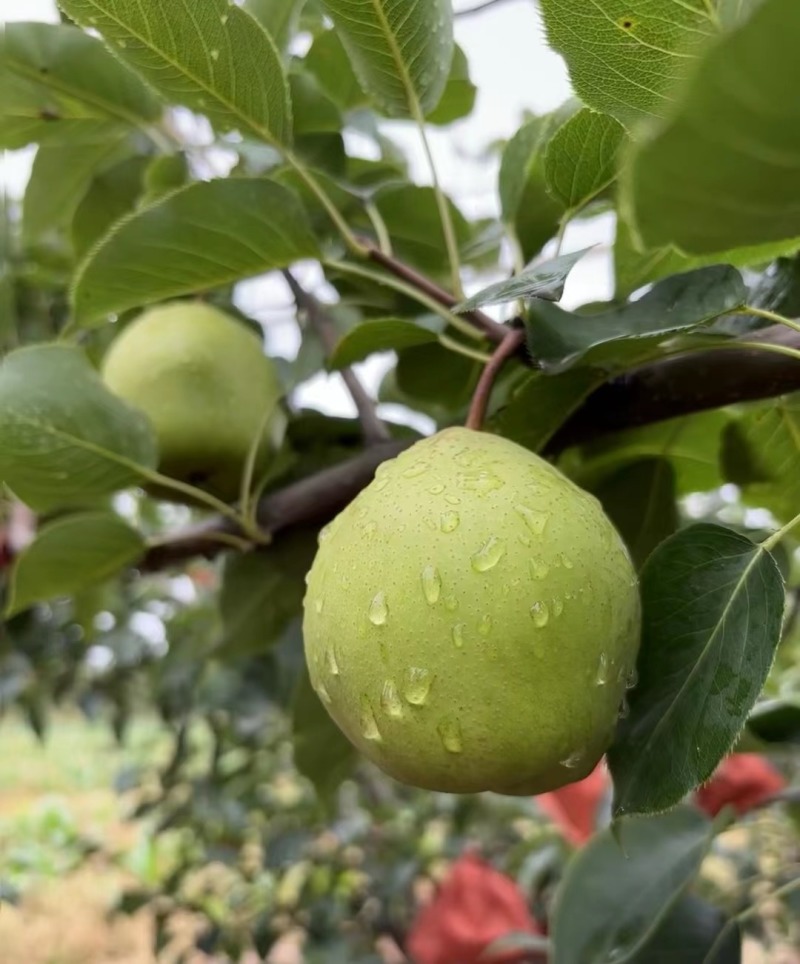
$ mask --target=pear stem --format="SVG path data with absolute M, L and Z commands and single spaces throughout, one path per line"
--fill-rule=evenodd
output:
M 466 422 L 466 428 L 478 431 L 482 428 L 493 386 L 497 377 L 506 361 L 514 355 L 524 343 L 526 334 L 524 328 L 510 328 L 504 336 L 502 341 L 485 366 L 475 390 Z

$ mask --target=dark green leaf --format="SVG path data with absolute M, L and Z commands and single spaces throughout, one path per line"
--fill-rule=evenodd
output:
M 332 100 L 343 110 L 349 110 L 369 104 L 369 96 L 361 87 L 353 71 L 352 63 L 336 31 L 330 30 L 322 33 L 315 38 L 304 61 L 304 65 L 317 79 L 321 87 Z
M 693 808 L 680 808 L 671 812 L 647 818 L 623 819 L 619 821 L 616 840 L 611 828 L 599 833 L 573 858 L 557 892 L 552 923 L 553 964 L 604 964 L 612 960 L 627 961 L 644 946 L 698 872 L 712 840 L 713 827 L 704 814 Z
M 319 253 L 308 222 L 296 197 L 282 186 L 264 179 L 230 178 L 193 184 L 172 194 L 116 225 L 81 265 L 73 285 L 72 298 L 78 320 L 87 327 L 100 322 L 109 313 L 182 294 L 208 289 L 279 267 Z
M 796 203 L 798 178 L 800 174 L 800 130 L 797 123 L 795 92 L 800 84 L 800 62 L 794 53 L 800 43 L 800 6 L 792 0 L 765 0 L 746 23 L 725 36 L 706 56 L 664 126 L 634 150 L 623 187 L 639 233 L 647 247 L 674 244 L 685 252 L 702 254 L 800 237 L 800 210 Z
M 670 462 L 663 458 L 648 458 L 628 464 L 603 481 L 593 492 L 622 536 L 631 554 L 637 569 L 641 568 L 651 553 L 662 541 L 675 532 L 678 526 L 678 511 L 676 501 L 675 471 Z
M 350 774 L 357 760 L 357 752 L 333 721 L 313 689 L 307 672 L 304 672 L 298 685 L 293 704 L 293 730 L 294 762 L 300 772 L 312 782 L 321 800 L 327 804 L 342 781 Z
M 133 209 L 142 191 L 143 177 L 149 160 L 142 157 L 132 157 L 96 175 L 77 206 L 72 222 L 72 244 L 76 255 L 80 257 L 110 228 L 113 223 Z
M 398 387 L 403 394 L 410 398 L 455 408 L 468 402 L 480 369 L 479 363 L 444 348 L 440 345 L 431 343 L 405 349 L 400 354 L 395 372 Z
M 529 261 L 557 231 L 560 219 L 564 213 L 564 206 L 549 193 L 546 186 L 545 165 L 546 150 L 550 139 L 559 127 L 574 111 L 574 105 L 569 104 L 558 111 L 527 121 L 508 142 L 503 153 L 499 175 L 499 190 L 503 220 L 514 232 L 524 260 Z
M 266 550 L 245 555 L 232 555 L 226 562 L 220 600 L 224 636 L 222 646 L 227 656 L 242 656 L 263 654 L 278 642 L 280 637 L 291 621 L 300 615 L 305 587 L 303 578 L 311 564 L 316 550 L 315 534 L 301 532 L 283 539 Z
M 23 502 L 38 510 L 83 503 L 139 482 L 141 467 L 153 471 L 157 462 L 156 445 L 151 426 L 145 417 L 109 393 L 80 350 L 63 346 L 49 345 L 23 348 L 6 356 L 0 368 L 0 477 Z
M 748 729 L 760 739 L 768 743 L 786 743 L 800 746 L 800 697 L 786 697 L 761 702 L 756 705 L 747 720 Z
M 421 0 L 400 4 L 385 0 L 323 0 L 323 5 L 333 21 L 361 85 L 388 113 L 396 116 L 411 117 L 431 111 L 438 105 L 448 79 L 453 53 L 453 12 L 449 0 Z
M 562 296 L 567 277 L 574 266 L 590 249 L 588 248 L 528 267 L 509 280 L 492 284 L 460 304 L 454 310 L 458 312 L 465 312 L 490 305 L 506 303 L 520 299 L 528 301 L 535 299 L 553 302 L 559 301 Z
M 739 927 L 728 919 L 717 907 L 689 893 L 680 899 L 671 909 L 648 939 L 644 947 L 632 957 L 627 959 L 629 964 L 741 964 L 741 933 Z
M 625 139 L 624 127 L 612 117 L 584 108 L 564 123 L 550 139 L 545 155 L 545 175 L 548 191 L 570 211 L 578 211 L 609 186 L 616 179 L 618 155 Z
M 142 554 L 146 545 L 140 534 L 111 512 L 87 512 L 64 517 L 43 527 L 33 542 L 16 557 L 11 571 L 9 591 L 5 612 L 7 617 L 19 612 L 36 602 L 72 594 L 103 581 L 115 574 Z
M 555 375 L 534 374 L 514 393 L 505 407 L 501 409 L 496 418 L 497 427 L 500 434 L 535 452 L 540 451 L 555 432 L 605 378 L 603 374 L 589 368 L 574 368 Z
M 357 326 L 345 335 L 338 343 L 328 363 L 330 369 L 341 369 L 362 360 L 375 352 L 401 349 L 437 341 L 437 335 L 435 331 L 416 323 L 400 319 L 376 319 Z
M 695 56 L 716 34 L 713 15 L 706 0 L 651 0 L 647 3 L 632 3 L 627 0 L 595 0 L 590 5 L 583 0 L 542 0 L 541 5 L 549 44 L 566 60 L 574 90 L 588 106 L 612 115 L 626 125 L 667 112 L 673 100 L 673 89 L 691 68 Z
M 557 369 L 573 365 L 576 361 L 612 367 L 616 352 L 624 360 L 626 347 L 610 346 L 605 350 L 597 350 L 611 342 L 632 341 L 631 349 L 637 350 L 636 340 L 656 336 L 653 340 L 656 345 L 674 333 L 685 332 L 711 321 L 744 305 L 747 297 L 747 290 L 738 271 L 726 265 L 718 265 L 665 279 L 638 300 L 616 309 L 593 315 L 573 314 L 551 305 L 537 303 L 527 322 L 529 347 L 534 357 L 549 367 Z
M 149 204 L 166 194 L 184 186 L 188 181 L 189 173 L 186 155 L 179 153 L 158 156 L 151 160 L 144 174 L 144 192 L 141 200 L 141 204 Z
M 642 573 L 643 632 L 638 664 L 639 682 L 629 696 L 630 714 L 619 723 L 617 735 L 608 755 L 615 786 L 616 813 L 647 813 L 671 807 L 708 778 L 733 744 L 764 685 L 780 638 L 784 598 L 783 582 L 773 557 L 747 538 L 721 526 L 696 523 L 662 543 L 650 557 Z
M 136 0 L 60 0 L 61 7 L 81 26 L 98 30 L 119 57 L 127 61 L 170 102 L 182 104 L 204 114 L 220 130 L 238 129 L 274 144 L 288 144 L 291 137 L 291 105 L 281 56 L 266 30 L 250 15 L 227 0 L 206 0 L 199 6 L 188 0 L 174 0 L 168 3 L 141 3 Z

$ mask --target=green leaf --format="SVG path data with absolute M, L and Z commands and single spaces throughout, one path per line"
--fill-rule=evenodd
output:
M 121 133 L 123 129 L 118 125 L 95 119 L 72 119 L 62 120 L 46 112 L 40 117 L 12 117 L 0 115 L 0 148 L 11 150 L 20 149 L 30 144 L 72 144 L 105 142 Z
M 399 319 L 376 319 L 357 326 L 347 333 L 338 343 L 328 363 L 328 367 L 334 370 L 343 368 L 362 360 L 375 352 L 401 349 L 437 341 L 437 332 L 410 321 Z
M 576 367 L 555 375 L 534 374 L 513 394 L 508 403 L 496 416 L 495 422 L 498 433 L 535 452 L 540 452 L 557 430 L 594 390 L 606 380 L 605 374 L 592 369 Z
M 447 83 L 453 55 L 453 12 L 449 0 L 409 0 L 401 4 L 387 0 L 323 0 L 323 6 L 332 19 L 361 86 L 391 115 L 414 118 L 432 111 L 438 104 Z
M 800 506 L 800 393 L 760 403 L 743 406 L 739 417 L 729 425 L 723 438 L 722 461 L 727 480 L 741 486 L 747 502 L 769 509 L 779 518 L 787 521 L 795 516 Z
M 690 331 L 746 304 L 747 290 L 738 271 L 726 265 L 717 265 L 662 280 L 638 300 L 615 309 L 592 315 L 574 314 L 544 303 L 536 303 L 526 323 L 529 347 L 534 357 L 548 367 L 557 370 L 579 362 L 612 367 L 616 358 L 625 361 L 627 347 L 612 343 L 628 343 L 635 353 L 638 340 L 654 336 L 655 345 L 676 333 Z
M 367 105 L 370 100 L 369 95 L 362 89 L 354 72 L 352 62 L 336 31 L 330 30 L 320 34 L 315 38 L 302 64 L 315 76 L 321 88 L 343 110 L 350 110 Z
M 591 108 L 610 114 L 627 126 L 652 116 L 666 113 L 673 104 L 673 89 L 686 75 L 703 46 L 718 33 L 707 0 L 594 0 L 589 5 L 583 0 L 542 0 L 541 7 L 549 43 L 566 61 L 575 93 Z
M 461 47 L 455 44 L 450 72 L 443 94 L 436 108 L 427 115 L 426 122 L 437 125 L 446 125 L 471 114 L 476 100 L 477 89 L 470 79 L 468 61 Z
M 679 522 L 676 495 L 675 471 L 670 462 L 663 458 L 648 458 L 627 464 L 603 481 L 594 492 L 627 545 L 637 569 L 641 568 L 653 550 L 665 539 L 676 531 Z
M 679 899 L 649 936 L 645 945 L 633 957 L 627 958 L 628 964 L 741 964 L 741 933 L 738 926 L 731 923 L 717 907 L 691 894 L 687 894 Z
M 80 266 L 73 285 L 72 300 L 78 320 L 83 325 L 97 324 L 109 313 L 179 295 L 215 287 L 319 254 L 301 204 L 289 190 L 267 179 L 231 178 L 193 184 L 172 194 L 117 224 Z
M 552 925 L 553 964 L 605 964 L 609 961 L 627 961 L 643 947 L 697 874 L 713 838 L 713 828 L 706 816 L 694 808 L 682 807 L 671 812 L 643 819 L 621 819 L 615 834 L 611 828 L 597 834 L 572 860 L 556 894 Z
M 297 770 L 312 782 L 322 802 L 328 805 L 341 782 L 349 776 L 357 761 L 357 752 L 333 721 L 313 689 L 307 672 L 303 672 L 294 697 L 292 717 L 294 760 Z
M 650 557 L 642 572 L 643 633 L 637 667 L 640 680 L 629 696 L 630 714 L 621 720 L 608 759 L 615 783 L 615 813 L 647 813 L 669 808 L 709 777 L 734 743 L 765 683 L 780 637 L 784 598 L 783 580 L 772 556 L 747 538 L 721 526 L 696 523 L 664 541 Z
M 800 175 L 800 133 L 795 92 L 800 84 L 800 62 L 794 54 L 800 42 L 800 6 L 791 0 L 766 0 L 743 26 L 730 33 L 707 54 L 667 123 L 634 150 L 628 173 L 623 181 L 625 203 L 633 215 L 639 235 L 647 247 L 673 244 L 689 254 L 704 254 L 800 237 L 800 208 L 797 204 L 797 182 Z
M 286 50 L 289 42 L 299 26 L 301 10 L 306 0 L 245 0 L 242 8 L 259 21 L 273 39 L 278 49 L 282 51 Z
M 40 22 L 6 24 L 0 55 L 0 130 L 8 130 L 7 123 L 16 121 L 17 147 L 24 139 L 39 140 L 43 128 L 54 128 L 72 119 L 68 136 L 73 137 L 77 124 L 92 125 L 98 131 L 107 130 L 107 121 L 145 129 L 160 117 L 161 106 L 157 98 L 139 77 L 113 56 L 97 39 L 74 27 Z M 28 135 L 21 135 L 26 120 Z
M 768 743 L 786 743 L 800 746 L 800 696 L 788 696 L 758 703 L 748 717 L 747 724 L 748 729 L 760 739 Z
M 465 312 L 490 305 L 506 303 L 520 299 L 528 301 L 536 299 L 554 302 L 561 299 L 567 278 L 574 265 L 590 250 L 588 248 L 527 267 L 517 275 L 505 281 L 494 283 L 455 307 L 455 312 Z
M 80 350 L 55 344 L 22 348 L 6 356 L 0 368 L 0 479 L 33 509 L 43 511 L 74 504 L 82 504 L 139 482 L 142 468 L 153 471 L 157 463 L 156 443 L 148 419 L 109 393 Z
M 20 612 L 34 603 L 72 594 L 93 586 L 115 574 L 142 554 L 146 545 L 140 534 L 111 512 L 87 512 L 67 516 L 44 526 L 31 544 L 16 557 L 11 571 L 8 597 L 5 613 L 7 617 Z
M 720 263 L 725 263 L 737 268 L 765 265 L 781 257 L 789 256 L 800 250 L 800 237 L 767 244 L 739 248 L 703 256 L 687 256 L 671 246 L 643 249 L 638 246 L 624 217 L 620 215 L 617 220 L 617 231 L 614 249 L 614 258 L 616 289 L 616 298 L 625 298 L 638 289 L 661 278 Z
M 545 171 L 546 146 L 559 127 L 574 111 L 574 105 L 570 103 L 558 111 L 527 121 L 508 142 L 502 156 L 498 183 L 503 221 L 513 231 L 521 250 L 523 259 L 527 261 L 533 258 L 547 241 L 555 234 L 565 207 L 548 192 Z
M 311 564 L 316 550 L 316 538 L 307 532 L 300 533 L 280 539 L 266 550 L 247 554 L 232 554 L 225 564 L 220 600 L 224 636 L 222 645 L 225 655 L 246 656 L 262 654 L 277 643 L 289 624 L 301 614 L 305 587 L 303 578 Z
M 545 155 L 545 177 L 549 193 L 571 211 L 579 210 L 607 188 L 616 178 L 619 153 L 625 139 L 625 129 L 613 117 L 584 108 L 564 123 L 550 139 Z
M 235 129 L 262 139 L 271 144 L 287 145 L 291 137 L 291 105 L 281 56 L 268 32 L 249 14 L 227 0 L 204 0 L 200 5 L 188 0 L 170 0 L 169 4 L 154 0 L 60 0 L 60 5 L 81 27 L 98 29 L 112 49 L 170 102 L 181 104 L 206 115 L 216 128 L 223 131 Z
M 23 204 L 22 234 L 24 242 L 31 244 L 69 224 L 82 197 L 96 174 L 115 164 L 130 151 L 123 134 L 118 133 L 104 141 L 70 144 L 40 146 L 35 157 Z
M 141 200 L 141 204 L 148 204 L 177 189 L 184 186 L 188 181 L 189 175 L 187 160 L 183 153 L 156 156 L 150 161 L 144 174 L 144 190 Z
M 456 354 L 437 343 L 430 343 L 407 348 L 400 353 L 395 371 L 397 385 L 401 392 L 410 399 L 433 403 L 454 409 L 468 402 L 480 371 L 480 364 L 460 354 Z
M 110 228 L 112 224 L 133 209 L 142 191 L 144 174 L 149 162 L 147 158 L 131 157 L 113 167 L 95 175 L 75 211 L 71 228 L 72 245 L 76 256 L 80 257 Z

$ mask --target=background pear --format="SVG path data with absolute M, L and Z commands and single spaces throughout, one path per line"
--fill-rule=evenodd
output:
M 592 771 L 609 744 L 635 663 L 640 635 L 640 606 L 637 579 L 624 544 L 594 497 L 580 489 L 548 463 L 507 439 L 454 427 L 424 440 L 380 467 L 373 482 L 321 533 L 319 550 L 308 577 L 304 622 L 305 651 L 312 683 L 331 716 L 361 752 L 396 779 L 427 789 L 467 793 L 490 790 L 508 794 L 537 794 L 580 779 Z
M 213 307 L 201 303 L 184 301 L 153 308 L 140 315 L 115 339 L 104 360 L 102 372 L 107 388 L 148 415 L 158 438 L 161 472 L 204 490 L 228 502 L 237 499 L 245 460 L 253 440 L 260 433 L 263 439 L 257 459 L 256 478 L 267 466 L 275 437 L 283 430 L 284 418 L 279 402 L 282 389 L 275 366 L 263 353 L 260 339 L 241 322 Z

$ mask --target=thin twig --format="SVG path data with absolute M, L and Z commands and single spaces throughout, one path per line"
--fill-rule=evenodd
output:
M 334 323 L 330 317 L 324 305 L 314 296 L 303 288 L 288 269 L 282 272 L 294 296 L 298 309 L 306 314 L 309 323 L 320 339 L 328 357 L 333 354 L 338 340 Z M 350 367 L 344 367 L 339 372 L 356 407 L 366 443 L 371 444 L 389 440 L 391 436 L 386 426 L 377 415 L 375 403 Z
M 517 353 L 525 341 L 525 330 L 521 328 L 512 328 L 507 330 L 503 340 L 484 369 L 474 393 L 466 422 L 466 427 L 475 430 L 481 430 L 486 413 L 490 396 L 496 378 L 507 360 Z
M 457 298 L 395 257 L 388 255 L 372 244 L 368 249 L 368 257 L 383 268 L 448 309 L 453 308 L 458 302 Z M 506 329 L 483 312 L 477 311 L 465 312 L 461 317 L 469 321 L 489 338 L 499 344 L 505 336 Z

